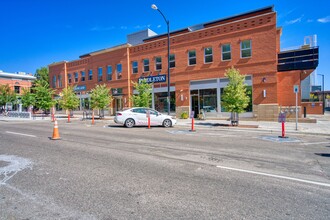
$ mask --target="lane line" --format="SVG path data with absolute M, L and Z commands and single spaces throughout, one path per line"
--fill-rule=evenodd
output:
M 278 175 L 266 173 L 254 171 L 241 169 L 229 167 L 221 166 L 215 166 L 218 168 L 229 170 L 230 170 L 247 173 L 259 175 L 265 176 L 282 179 L 291 180 L 306 183 L 322 186 L 330 187 L 330 184 L 326 183 L 313 181 L 296 178 L 285 176 Z
M 38 136 L 26 134 L 13 132 L 7 131 L 6 132 L 6 133 L 18 135 L 31 137 L 35 137 L 35 138 Z
M 301 143 L 304 145 L 309 145 L 322 144 L 330 144 L 330 142 L 313 142 L 315 143 L 312 142 L 310 143 Z

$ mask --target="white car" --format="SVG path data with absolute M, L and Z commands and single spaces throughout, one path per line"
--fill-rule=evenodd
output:
M 154 126 L 158 126 L 171 127 L 177 123 L 176 119 L 170 115 L 166 115 L 162 114 L 155 110 L 150 108 L 140 107 L 136 107 L 125 110 L 117 112 L 114 119 L 114 123 L 121 124 L 129 128 L 133 127 L 134 126 L 147 126 L 148 124 L 147 112 L 149 111 L 150 115 L 150 125 Z

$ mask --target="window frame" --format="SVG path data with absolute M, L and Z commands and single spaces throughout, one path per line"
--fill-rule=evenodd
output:
M 205 47 L 204 50 L 204 64 L 214 63 L 213 62 L 213 48 L 211 47 Z M 208 49 L 211 49 L 211 54 L 206 54 L 206 53 Z M 211 58 L 211 61 L 207 61 L 208 58 Z
M 78 82 L 78 78 L 79 76 L 78 72 L 74 72 L 74 82 L 77 83 Z
M 84 82 L 86 80 L 85 76 L 86 78 L 85 73 L 85 71 L 81 71 L 80 74 L 81 72 L 81 82 Z
M 227 44 L 222 44 L 221 47 L 221 61 L 228 61 L 232 60 L 232 55 L 231 57 L 232 51 L 231 44 L 229 43 L 225 43 Z M 224 51 L 224 46 L 227 46 L 225 45 L 229 45 L 229 51 Z M 226 54 L 230 54 L 229 55 L 230 58 L 228 59 L 224 59 L 224 55 Z
M 111 81 L 112 79 L 113 70 L 112 65 L 107 65 L 107 81 Z
M 149 58 L 145 58 L 144 60 L 143 58 L 143 72 L 149 72 L 150 70 L 150 62 Z M 145 61 L 149 62 L 146 64 Z M 147 71 L 146 69 L 147 67 Z
M 137 74 L 138 72 L 138 61 L 132 61 L 132 74 Z
M 98 67 L 98 82 L 102 82 L 103 80 L 103 68 L 102 67 Z
M 117 79 L 121 79 L 122 77 L 122 64 L 120 63 L 119 62 L 116 66 L 116 75 Z
M 157 56 L 156 58 L 155 56 L 155 70 L 157 71 L 161 71 L 162 69 L 162 57 L 161 56 Z
M 89 69 L 88 74 L 88 79 L 89 81 L 93 80 L 93 70 L 91 69 Z
M 53 75 L 52 86 L 54 88 L 56 88 L 56 85 L 57 79 L 56 75 Z
M 72 74 L 70 73 L 68 73 L 67 77 L 68 75 L 68 84 L 71 84 L 72 82 Z
M 195 49 L 191 50 L 188 50 L 188 66 L 193 66 L 197 64 L 197 53 Z M 190 52 L 194 52 L 194 56 L 190 56 Z M 191 61 L 194 60 L 194 62 L 192 65 Z
M 246 39 L 248 40 L 242 40 L 240 43 L 240 58 L 244 59 L 245 58 L 251 58 L 252 56 L 252 40 L 250 39 Z M 249 41 L 250 47 L 248 48 L 242 48 L 243 44 L 243 42 L 247 42 L 245 41 Z M 249 56 L 244 56 L 243 58 L 243 52 L 244 52 L 246 51 L 250 51 Z
M 58 84 L 59 88 L 62 88 L 62 76 L 60 75 L 58 75 Z
M 20 94 L 20 87 L 22 86 L 16 86 L 15 84 L 14 89 L 14 93 L 16 94 Z
M 175 62 L 175 54 L 170 54 L 170 58 L 169 65 L 170 63 L 170 68 L 175 68 L 176 63 Z

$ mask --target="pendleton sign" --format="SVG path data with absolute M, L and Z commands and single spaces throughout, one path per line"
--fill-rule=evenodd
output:
M 166 76 L 165 74 L 163 75 L 152 76 L 144 77 L 140 77 L 138 82 L 141 83 L 141 81 L 146 79 L 146 82 L 149 83 L 157 83 L 166 82 Z

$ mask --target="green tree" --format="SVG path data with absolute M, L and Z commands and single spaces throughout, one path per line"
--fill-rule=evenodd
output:
M 151 107 L 152 97 L 151 91 L 152 87 L 151 85 L 147 83 L 146 79 L 145 79 L 138 82 L 132 82 L 134 86 L 138 93 L 137 95 L 133 95 L 131 99 L 133 103 L 133 106 L 138 107 Z
M 35 104 L 36 108 L 40 109 L 45 111 L 50 109 L 55 103 L 55 102 L 52 98 L 54 92 L 50 87 L 49 89 L 49 85 L 46 85 L 39 81 L 38 81 L 33 89 L 35 96 Z
M 21 96 L 21 100 L 23 107 L 26 107 L 27 108 L 31 106 L 35 105 L 35 94 L 31 93 L 31 92 L 30 88 L 23 88 L 23 94 Z
M 44 86 L 48 86 L 49 88 L 49 71 L 47 67 L 41 67 L 41 68 L 36 70 L 35 77 L 36 77 L 35 86 L 37 83 L 42 85 Z
M 246 108 L 249 104 L 250 99 L 247 93 L 247 85 L 243 82 L 245 81 L 245 77 L 244 76 L 240 74 L 239 70 L 234 68 L 235 67 L 231 67 L 231 68 L 226 70 L 225 76 L 228 77 L 229 81 L 228 85 L 224 88 L 224 92 L 222 96 L 222 105 L 225 109 L 227 111 L 232 113 L 232 123 L 237 123 L 238 125 L 238 113 L 246 112 L 245 111 Z
M 92 109 L 100 110 L 104 109 L 109 106 L 110 103 L 112 99 L 112 97 L 110 94 L 110 89 L 105 86 L 107 85 L 104 84 L 102 85 L 98 85 L 93 89 L 91 91 L 91 105 Z
M 7 104 L 5 103 L 13 103 L 16 99 L 16 95 L 12 89 L 10 88 L 8 84 L 4 84 L 6 85 L 0 85 L 0 106 L 3 106 Z
M 63 89 L 61 95 L 61 97 L 59 101 L 59 105 L 64 109 L 68 111 L 68 122 L 70 122 L 70 115 L 71 111 L 75 109 L 79 106 L 80 102 L 79 99 L 74 92 L 74 87 L 69 86 L 69 87 Z

